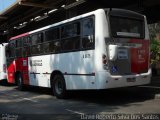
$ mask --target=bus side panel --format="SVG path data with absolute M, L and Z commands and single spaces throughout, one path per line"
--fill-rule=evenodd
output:
M 95 87 L 94 65 L 94 50 L 89 50 L 87 51 L 73 52 L 57 54 L 48 55 L 40 56 L 30 57 L 28 61 L 29 67 L 29 74 L 30 82 L 29 80 L 30 85 L 48 87 L 50 87 L 50 77 L 51 73 L 58 70 L 59 71 L 64 75 L 65 80 L 66 84 L 66 88 L 69 90 L 80 89 L 94 89 Z
M 8 66 L 7 70 L 8 74 L 7 76 L 8 78 L 8 82 L 11 83 L 15 83 L 15 61 L 12 61 Z
M 29 85 L 38 86 L 46 87 L 50 87 L 50 81 L 51 69 L 52 65 L 51 63 L 52 61 L 50 56 L 52 55 L 43 55 L 41 56 L 37 56 L 29 57 L 28 60 L 28 66 L 29 72 L 28 70 L 29 80 Z
M 94 58 L 94 54 L 95 50 L 86 50 L 88 51 L 84 51 L 69 53 L 65 55 L 64 54 L 64 58 L 66 55 L 66 60 L 64 61 L 60 61 L 64 64 L 65 64 L 67 65 L 64 65 L 65 66 L 65 71 L 63 72 L 67 72 L 65 76 L 66 78 L 66 86 L 68 90 L 85 89 L 94 89 L 96 88 L 95 73 Z M 63 69 L 63 67 L 64 66 L 60 66 L 60 69 Z M 65 62 L 70 61 L 67 63 Z
M 29 85 L 29 81 L 28 70 L 28 58 L 18 58 L 16 61 L 16 72 L 20 72 L 23 78 L 23 82 L 25 85 Z
M 23 73 L 23 83 L 27 85 L 29 85 L 29 77 L 28 64 L 28 58 L 24 58 L 22 62 L 22 67 L 23 65 L 22 69 Z

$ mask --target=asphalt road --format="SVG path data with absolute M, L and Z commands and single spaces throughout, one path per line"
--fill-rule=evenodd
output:
M 87 116 L 82 115 L 101 115 L 110 114 L 108 115 L 117 114 L 141 114 L 139 115 L 146 114 L 151 114 L 160 113 L 160 99 L 156 98 L 155 99 L 155 95 L 160 94 L 160 87 L 152 87 L 148 86 L 136 87 L 115 89 L 96 91 L 78 91 L 70 92 L 69 98 L 64 100 L 58 99 L 52 95 L 51 90 L 46 88 L 32 87 L 28 87 L 23 91 L 18 91 L 16 86 L 12 85 L 5 85 L 0 82 L 0 119 L 3 119 L 8 116 L 12 118 L 25 119 L 29 120 L 31 119 L 54 119 L 52 120 L 61 119 L 59 120 L 66 119 L 68 120 L 73 119 L 73 120 L 80 119 L 87 119 Z M 96 116 L 88 116 L 93 119 Z M 102 117 L 99 118 L 103 119 Z

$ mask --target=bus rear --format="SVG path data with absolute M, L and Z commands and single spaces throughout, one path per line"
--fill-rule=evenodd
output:
M 150 83 L 151 72 L 150 65 L 149 61 L 150 61 L 149 37 L 149 33 L 148 31 L 147 24 L 145 16 L 142 15 L 128 10 L 116 9 L 109 9 L 105 11 L 105 17 L 104 19 L 108 22 L 104 22 L 103 31 L 107 32 L 108 33 L 103 33 L 104 45 L 100 44 L 102 45 L 101 59 L 102 57 L 102 70 L 97 71 L 98 84 L 97 88 L 111 88 L 122 87 L 131 86 L 142 85 Z M 98 25 L 97 23 L 97 27 L 98 29 Z

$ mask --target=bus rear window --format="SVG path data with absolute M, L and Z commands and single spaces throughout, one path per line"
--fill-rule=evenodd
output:
M 110 16 L 110 25 L 111 33 L 113 37 L 120 37 L 135 38 L 144 38 L 144 22 L 141 20 L 140 20 L 129 18 L 114 16 Z

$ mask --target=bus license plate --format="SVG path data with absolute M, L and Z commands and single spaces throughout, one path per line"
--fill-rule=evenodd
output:
M 136 78 L 134 77 L 130 78 L 127 78 L 127 82 L 136 82 Z

